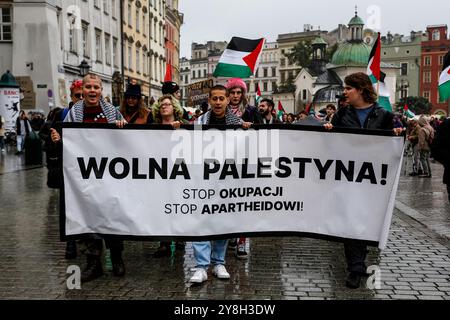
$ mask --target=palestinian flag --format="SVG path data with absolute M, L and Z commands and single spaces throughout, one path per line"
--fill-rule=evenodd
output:
M 384 81 L 384 79 L 386 75 L 382 72 L 380 72 L 380 78 L 381 78 L 379 82 L 373 84 L 376 91 L 378 91 L 378 101 L 379 105 L 388 111 L 392 112 L 392 107 L 390 101 L 390 93 Z
M 379 105 L 387 110 L 392 112 L 392 107 L 390 101 L 390 94 L 388 89 L 385 84 L 384 80 L 386 76 L 381 70 L 381 44 L 380 33 L 378 33 L 377 39 L 371 51 L 369 58 L 367 70 L 367 74 L 371 80 L 374 87 L 378 95 L 378 101 Z
M 371 79 L 374 84 L 375 82 L 380 80 L 381 74 L 381 50 L 380 33 L 378 33 L 378 36 L 376 41 L 373 47 L 372 48 L 369 58 L 368 66 L 367 69 L 367 73 Z
M 215 70 L 213 76 L 216 77 L 247 78 L 253 75 L 258 66 L 261 53 L 265 42 L 265 38 L 254 40 L 246 39 L 237 37 L 233 37 L 223 53 Z
M 262 95 L 261 97 L 261 92 L 259 86 L 259 84 L 256 84 L 255 100 L 255 106 L 259 106 L 259 100 L 260 102 Z
M 281 121 L 282 119 L 282 117 L 285 112 L 285 111 L 282 105 L 281 101 L 278 102 L 278 106 L 277 119 L 278 117 Z
M 406 115 L 408 119 L 409 118 L 414 118 L 415 116 L 415 114 L 410 110 L 409 109 L 407 104 L 405 104 L 404 109 L 404 115 Z
M 439 90 L 440 102 L 444 102 L 448 99 L 450 98 L 450 50 L 446 55 L 444 59 L 444 62 L 443 71 L 440 76 L 439 81 Z

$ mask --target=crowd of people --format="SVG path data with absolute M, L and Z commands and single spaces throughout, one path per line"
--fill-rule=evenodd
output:
M 274 101 L 268 98 L 261 99 L 256 107 L 249 103 L 246 83 L 239 78 L 229 79 L 225 85 L 217 85 L 210 89 L 208 103 L 203 105 L 191 116 L 180 105 L 180 88 L 175 82 L 165 82 L 162 87 L 162 96 L 149 106 L 145 106 L 140 86 L 136 83 L 129 83 L 124 94 L 124 98 L 120 106 L 114 106 L 103 97 L 101 77 L 90 73 L 81 80 L 74 81 L 70 88 L 71 102 L 67 108 L 54 108 L 45 119 L 30 121 L 24 111 L 20 112 L 16 125 L 18 154 L 23 152 L 25 138 L 31 130 L 37 131 L 44 142 L 48 172 L 47 185 L 51 188 L 61 188 L 63 183 L 62 164 L 62 147 L 61 122 L 97 123 L 112 123 L 121 128 L 129 124 L 171 125 L 175 130 L 186 124 L 223 125 L 239 125 L 246 130 L 255 125 L 293 124 L 322 126 L 328 130 L 335 128 L 350 128 L 391 130 L 393 134 L 399 135 L 406 131 L 406 152 L 412 159 L 410 175 L 425 178 L 431 177 L 430 156 L 445 166 L 444 182 L 447 186 L 450 201 L 450 172 L 449 120 L 442 121 L 437 118 L 431 118 L 431 124 L 425 116 L 410 120 L 385 110 L 377 104 L 377 95 L 367 75 L 363 73 L 357 73 L 345 77 L 344 95 L 345 101 L 338 110 L 334 104 L 328 105 L 318 113 L 303 111 L 296 115 L 284 113 L 281 117 L 276 111 Z M 82 273 L 81 282 L 91 281 L 103 275 L 103 267 L 102 256 L 105 245 L 110 250 L 113 274 L 120 277 L 125 275 L 125 264 L 122 258 L 124 243 L 120 240 L 95 235 L 82 241 L 67 240 L 65 257 L 70 260 L 76 257 L 80 244 L 86 257 L 86 266 Z M 212 274 L 221 279 L 229 279 L 230 275 L 225 266 L 226 249 L 231 248 L 239 259 L 247 258 L 247 240 L 244 236 L 233 239 L 193 242 L 194 257 L 196 262 L 196 270 L 190 279 L 191 283 L 202 283 L 208 279 L 208 269 L 212 264 Z M 365 241 L 355 240 L 348 240 L 344 244 L 348 273 L 346 284 L 349 288 L 359 288 L 362 277 L 366 276 L 365 260 L 367 250 Z M 161 242 L 153 257 L 162 257 L 169 256 L 174 247 L 179 250 L 184 250 L 185 242 Z M 3 139 L 0 139 L 0 149 L 4 149 Z M 4 132 L 0 126 L 0 138 Z

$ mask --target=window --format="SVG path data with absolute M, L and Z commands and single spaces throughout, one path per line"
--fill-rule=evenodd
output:
M 83 56 L 88 57 L 90 56 L 89 43 L 89 26 L 86 22 L 82 22 L 82 40 L 83 52 Z
M 280 61 L 281 68 L 282 67 L 284 67 L 286 63 L 286 59 L 285 58 L 281 58 Z
M 153 56 L 151 53 L 149 56 L 149 72 L 150 80 L 154 79 L 153 78 L 152 76 L 153 60 Z
M 255 73 L 255 78 L 258 78 L 259 76 L 259 68 L 258 68 Z
M 147 25 L 145 17 L 145 13 L 142 14 L 143 31 L 143 35 L 146 36 L 147 32 Z
M 118 47 L 118 40 L 117 38 L 113 38 L 113 61 L 114 67 L 118 67 L 118 51 L 117 53 Z
M 68 18 L 70 26 L 69 29 L 69 51 L 74 52 L 72 53 L 77 53 L 77 44 L 76 40 L 75 23 L 75 17 L 71 15 Z
M 281 79 L 280 79 L 282 84 L 285 83 L 286 79 L 286 72 L 280 72 Z
M 136 72 L 140 74 L 141 72 L 140 54 L 140 48 L 137 48 L 136 51 Z
M 440 55 L 442 56 L 439 56 L 439 65 L 442 66 L 444 61 L 444 55 Z
M 131 3 L 128 3 L 128 24 L 131 28 L 132 22 L 132 7 Z
M 426 83 L 431 83 L 431 72 L 429 71 L 425 71 L 423 74 L 423 82 Z
M 423 97 L 427 99 L 428 100 L 430 100 L 430 91 L 424 91 L 423 93 Z
M 408 63 L 401 63 L 401 67 L 400 74 L 402 76 L 407 76 L 408 74 Z
M 263 82 L 263 91 L 266 92 L 268 91 L 268 82 Z
M 128 66 L 129 70 L 132 70 L 132 61 L 133 63 L 132 56 L 132 44 L 128 44 Z
M 272 67 L 272 77 L 276 77 L 276 67 Z
M 0 41 L 10 41 L 12 40 L 11 13 L 11 8 L 1 7 L 0 8 Z
M 263 68 L 263 73 L 264 77 L 268 77 L 268 68 Z M 265 91 L 267 91 L 266 89 Z
M 144 50 L 142 55 L 143 67 L 143 73 L 145 77 L 148 73 L 148 62 L 146 57 L 146 53 Z
M 154 41 L 157 42 L 157 23 L 155 19 L 154 22 Z
M 105 34 L 105 61 L 107 65 L 111 65 L 111 37 L 109 34 Z
M 113 18 L 115 18 L 117 13 L 116 4 L 116 0 L 111 0 L 111 13 Z
M 429 56 L 425 56 L 424 59 L 424 66 L 431 66 L 431 57 Z
M 136 31 L 139 32 L 140 32 L 140 16 L 139 9 L 136 9 Z
M 436 41 L 440 40 L 440 31 L 438 30 L 434 30 L 432 33 L 432 40 Z
M 307 91 L 305 88 L 302 92 L 302 98 L 303 100 L 307 100 Z
M 277 87 L 277 85 L 276 81 L 273 81 L 272 84 L 272 89 L 270 90 L 274 91 Z
M 102 48 L 101 35 L 101 31 L 96 29 L 95 33 L 96 45 L 96 55 L 95 59 L 97 62 L 101 62 L 102 60 Z
M 103 0 L 103 10 L 105 14 L 109 14 L 109 0 Z

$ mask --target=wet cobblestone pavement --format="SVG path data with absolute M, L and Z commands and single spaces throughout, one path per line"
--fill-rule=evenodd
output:
M 417 299 L 450 300 L 450 256 L 449 225 L 450 209 L 442 179 L 442 168 L 433 163 L 433 179 L 421 179 L 402 175 L 397 198 L 397 203 L 386 250 L 380 252 L 375 248 L 371 248 L 368 257 L 368 265 L 378 265 L 381 270 L 381 289 L 369 290 L 364 284 L 360 289 L 352 290 L 345 287 L 346 274 L 342 244 L 321 240 L 295 237 L 251 238 L 248 244 L 249 256 L 247 260 L 238 260 L 230 250 L 227 254 L 226 265 L 231 275 L 229 282 L 210 276 L 207 282 L 199 286 L 191 286 L 188 281 L 194 266 L 192 247 L 188 242 L 185 251 L 177 251 L 173 258 L 154 258 L 152 254 L 157 246 L 156 242 L 125 241 L 124 259 L 127 271 L 124 278 L 114 277 L 110 271 L 97 280 L 84 284 L 80 290 L 68 290 L 66 283 L 68 265 L 84 266 L 84 260 L 80 255 L 74 260 L 64 260 L 65 243 L 59 242 L 58 190 L 48 189 L 45 183 L 46 169 L 41 167 L 24 167 L 21 162 L 23 157 L 9 153 L 0 157 L 0 242 L 0 299 L 172 299 L 223 299 L 227 300 L 246 299 L 316 300 L 327 299 Z

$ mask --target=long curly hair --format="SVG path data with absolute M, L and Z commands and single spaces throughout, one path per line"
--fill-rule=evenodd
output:
M 346 84 L 358 90 L 362 90 L 362 96 L 365 102 L 371 103 L 375 103 L 378 97 L 375 91 L 371 81 L 368 75 L 361 72 L 348 75 L 344 80 L 345 84 Z
M 162 123 L 162 118 L 160 112 L 162 100 L 168 99 L 172 102 L 174 114 L 174 120 L 177 121 L 181 121 L 183 117 L 183 109 L 180 104 L 179 102 L 174 96 L 170 95 L 164 95 L 159 98 L 157 102 L 153 105 L 152 110 L 154 122 L 160 124 Z

